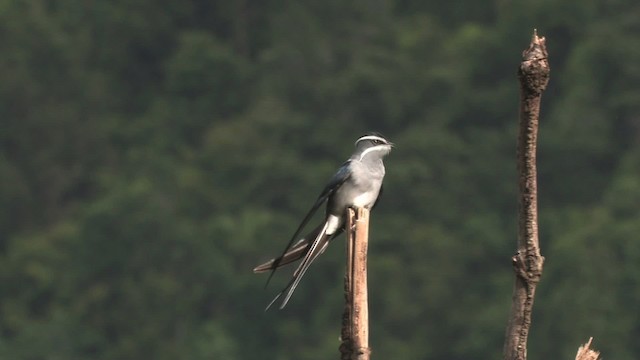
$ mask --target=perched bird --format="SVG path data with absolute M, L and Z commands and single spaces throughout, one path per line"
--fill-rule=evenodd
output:
M 338 170 L 325 187 L 297 229 L 284 250 L 282 255 L 256 267 L 253 271 L 257 273 L 271 271 L 267 284 L 277 269 L 300 259 L 303 259 L 295 271 L 291 280 L 265 309 L 269 309 L 282 295 L 286 294 L 281 304 L 280 309 L 284 308 L 310 265 L 318 256 L 324 252 L 330 241 L 344 231 L 345 219 L 348 207 L 364 207 L 370 209 L 374 207 L 382 190 L 382 184 L 385 173 L 383 159 L 391 150 L 394 145 L 379 134 L 369 134 L 359 138 L 355 143 L 356 151 Z M 326 201 L 327 203 L 324 221 L 294 245 L 295 241 L 318 209 Z

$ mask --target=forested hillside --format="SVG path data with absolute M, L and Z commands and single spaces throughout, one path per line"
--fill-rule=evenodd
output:
M 546 264 L 537 295 L 529 347 L 530 359 L 572 359 L 579 344 L 593 336 L 605 359 L 632 360 L 640 359 L 640 4 L 637 0 L 489 1 L 318 1 L 114 0 L 0 0 L 0 359 L 23 360 L 220 359 L 315 360 L 336 358 L 343 300 L 344 248 L 339 240 L 312 266 L 285 311 L 262 310 L 289 277 L 288 268 L 264 291 L 265 276 L 253 275 L 252 267 L 280 252 L 326 181 L 353 150 L 353 142 L 366 131 L 380 131 L 397 145 L 386 161 L 385 193 L 372 215 L 369 263 L 371 343 L 375 359 L 483 360 L 500 358 L 514 280 L 510 260 L 516 245 L 516 191 L 515 150 L 518 109 L 517 66 L 535 27 L 547 40 L 552 70 L 550 85 L 543 98 L 539 149 L 540 241 Z

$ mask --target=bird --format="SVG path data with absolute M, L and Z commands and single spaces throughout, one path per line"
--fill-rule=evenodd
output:
M 265 311 L 269 309 L 279 298 L 284 297 L 279 308 L 282 309 L 286 306 L 299 283 L 313 261 L 325 251 L 330 242 L 345 230 L 347 209 L 361 207 L 372 209 L 376 205 L 383 188 L 383 181 L 385 174 L 383 158 L 389 154 L 394 145 L 378 133 L 368 133 L 357 139 L 355 143 L 355 151 L 347 161 L 343 163 L 321 192 L 291 238 L 281 255 L 255 267 L 252 272 L 257 273 L 271 272 L 267 281 L 267 285 L 278 268 L 302 259 L 289 282 L 266 307 Z M 316 212 L 326 202 L 325 215 L 323 221 L 305 236 L 294 243 Z

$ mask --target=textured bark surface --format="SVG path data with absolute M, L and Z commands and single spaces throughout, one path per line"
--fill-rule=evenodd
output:
M 346 267 L 344 283 L 345 301 L 345 305 L 342 319 L 341 344 L 339 348 L 341 355 L 340 360 L 351 360 L 352 349 L 353 347 L 351 319 L 352 310 L 353 294 L 352 290 L 353 248 L 354 244 L 352 240 L 353 227 L 355 222 L 354 218 L 355 214 L 353 210 L 349 208 L 348 213 L 346 252 Z
M 511 258 L 516 276 L 511 311 L 507 328 L 504 349 L 504 360 L 525 360 L 527 355 L 527 342 L 536 287 L 541 277 L 544 259 L 541 255 L 538 236 L 536 150 L 541 96 L 547 85 L 550 71 L 544 37 L 539 37 L 535 31 L 529 47 L 524 51 L 518 74 L 520 83 L 520 120 L 517 150 L 517 163 L 519 178 L 519 196 L 517 253 Z
M 359 208 L 357 210 L 349 209 L 347 227 L 347 268 L 345 278 L 345 309 L 343 314 L 341 335 L 342 341 L 340 346 L 341 360 L 368 360 L 370 356 L 370 350 L 368 342 L 368 305 L 367 272 L 368 232 L 369 224 L 369 209 Z

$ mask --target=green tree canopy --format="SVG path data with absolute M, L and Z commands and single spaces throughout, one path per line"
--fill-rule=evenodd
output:
M 540 229 L 545 270 L 536 301 L 530 351 L 532 358 L 570 358 L 578 345 L 592 335 L 606 358 L 629 360 L 639 358 L 640 245 L 638 241 L 640 206 L 640 89 L 640 7 L 631 0 L 507 2 L 367 1 L 112 1 L 108 2 L 0 0 L 0 359 L 324 359 L 336 357 L 342 305 L 343 249 L 338 240 L 309 272 L 285 311 L 261 311 L 288 275 L 286 270 L 263 292 L 265 278 L 251 274 L 253 266 L 280 251 L 319 190 L 352 150 L 353 141 L 367 130 L 381 131 L 398 145 L 387 161 L 385 194 L 373 214 L 370 247 L 371 343 L 377 359 L 483 359 L 500 357 L 513 280 L 509 259 L 516 245 L 515 148 L 518 108 L 517 65 L 534 27 L 548 38 L 552 71 L 550 86 L 543 98 L 539 154 Z

